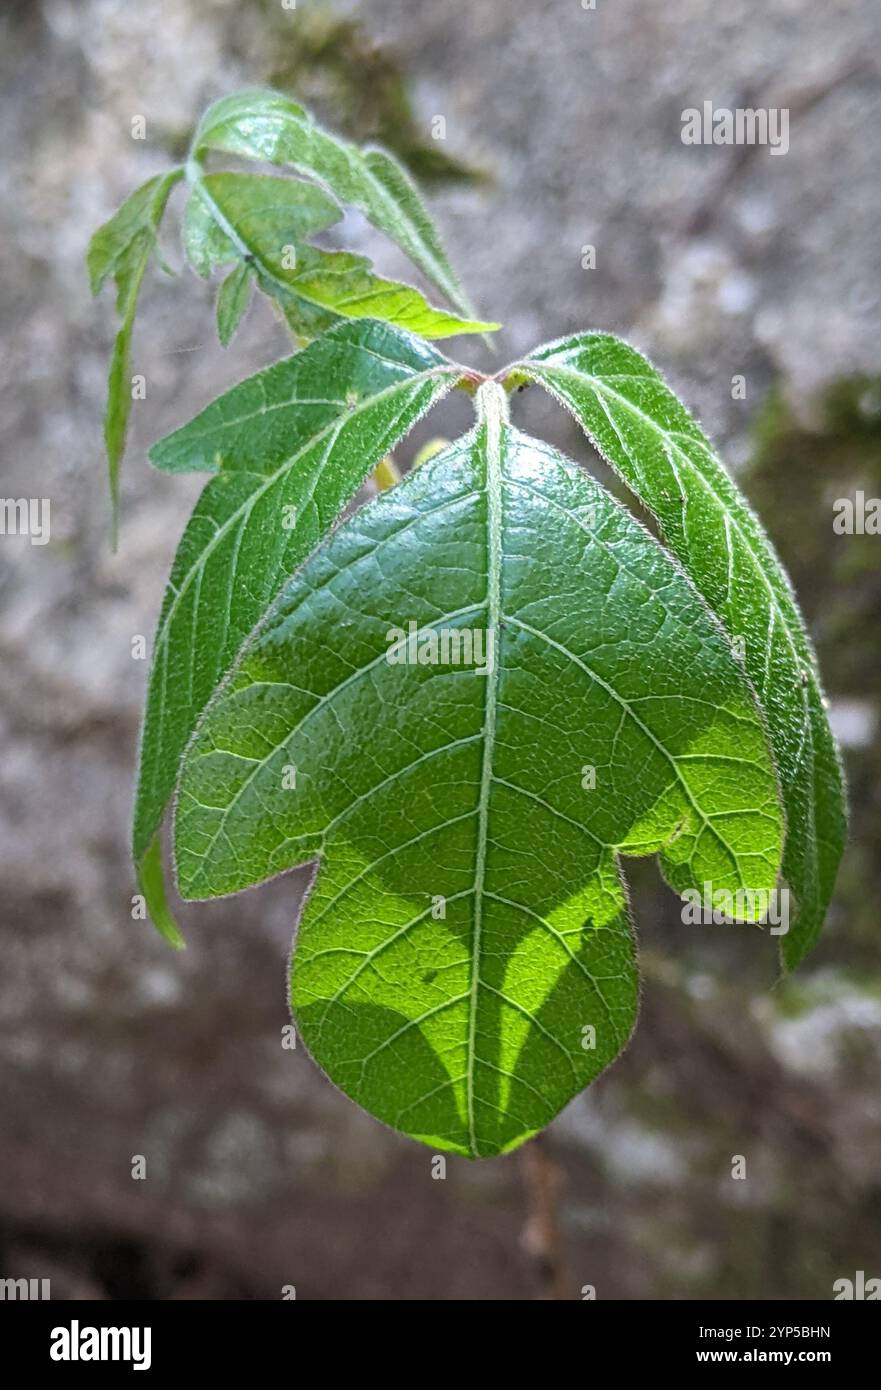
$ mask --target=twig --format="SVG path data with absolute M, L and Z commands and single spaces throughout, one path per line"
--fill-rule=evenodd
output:
M 539 1299 L 560 1300 L 573 1297 L 571 1281 L 566 1265 L 560 1219 L 560 1199 L 565 1180 L 562 1168 L 551 1156 L 546 1136 L 540 1135 L 527 1144 L 522 1151 L 522 1166 L 527 1198 L 527 1217 L 521 1237 L 521 1244 L 531 1261 Z

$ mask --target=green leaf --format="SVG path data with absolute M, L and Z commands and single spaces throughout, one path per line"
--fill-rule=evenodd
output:
M 168 904 L 161 858 L 161 840 L 158 829 L 137 866 L 138 884 L 144 896 L 146 907 L 152 921 L 168 943 L 177 949 L 183 949 L 185 944 Z
M 403 283 L 382 279 L 373 274 L 370 259 L 343 251 L 330 252 L 304 245 L 298 253 L 296 269 L 277 271 L 276 275 L 300 302 L 341 316 L 353 318 L 369 317 L 381 319 L 429 339 L 440 339 L 461 334 L 491 332 L 499 328 L 498 324 L 463 319 L 430 305 L 419 291 Z
M 214 232 L 204 232 L 201 213 L 191 219 L 187 235 L 188 249 L 195 248 L 197 268 L 205 267 L 234 253 L 255 264 L 261 286 L 289 308 L 292 295 L 298 306 L 313 310 L 312 319 L 294 318 L 299 329 L 308 323 L 312 329 L 327 327 L 321 316 L 382 319 L 429 338 L 442 338 L 458 334 L 491 331 L 499 325 L 466 320 L 429 305 L 422 294 L 412 287 L 375 277 L 369 259 L 345 252 L 329 252 L 304 244 L 303 238 L 329 225 L 339 217 L 339 207 L 313 186 L 290 179 L 262 176 L 215 174 L 197 180 L 191 196 L 200 200 L 222 234 L 219 240 Z
M 218 293 L 216 307 L 218 336 L 223 347 L 228 346 L 249 304 L 253 282 L 252 268 L 247 262 L 240 262 L 229 274 L 223 283 Z
M 467 320 L 475 315 L 459 284 L 415 184 L 399 164 L 383 149 L 363 150 L 324 131 L 303 108 L 279 93 L 268 91 L 245 91 L 215 103 L 204 115 L 197 130 L 193 146 L 196 156 L 207 150 L 217 150 L 294 168 L 321 181 L 339 200 L 360 210 L 375 226 L 390 236 Z
M 131 195 L 112 218 L 94 233 L 86 256 L 92 294 L 97 294 L 109 277 L 113 277 L 117 289 L 116 306 L 121 323 L 114 346 L 110 365 L 104 427 L 111 496 L 114 546 L 118 524 L 119 471 L 124 448 L 131 403 L 130 349 L 133 324 L 142 280 L 171 190 L 183 176 L 183 169 L 175 169 L 164 175 L 153 177 Z
M 182 225 L 182 239 L 185 253 L 194 270 L 204 279 L 208 279 L 214 267 L 227 265 L 239 259 L 240 253 L 236 245 L 226 234 L 215 219 L 207 201 L 202 198 L 197 185 L 192 187 L 185 207 Z
M 207 471 L 217 474 L 201 494 L 175 558 L 155 640 L 141 750 L 134 832 L 134 856 L 139 865 L 152 846 L 173 786 L 182 752 L 201 712 L 244 639 L 286 579 L 314 548 L 371 470 L 425 410 L 449 390 L 461 373 L 429 346 L 381 323 L 344 322 L 307 349 L 245 380 L 151 450 L 151 461 L 166 472 Z
M 388 1124 L 435 1147 L 477 1157 L 508 1151 L 537 1131 L 623 1048 L 634 1022 L 639 991 L 619 855 L 656 853 L 673 888 L 773 891 L 784 837 L 776 776 L 753 693 L 721 627 L 683 573 L 631 515 L 569 460 L 511 428 L 502 387 L 488 382 L 478 392 L 479 421 L 474 431 L 353 516 L 307 560 L 248 642 L 185 755 L 177 799 L 175 851 L 179 888 L 187 899 L 229 894 L 311 859 L 321 862 L 298 932 L 290 986 L 296 1024 L 314 1058 L 346 1093 Z
M 343 320 L 342 316 L 300 297 L 284 286 L 257 271 L 258 282 L 262 291 L 277 304 L 298 345 L 303 346 Z
M 205 278 L 216 265 L 254 254 L 272 269 L 281 265 L 285 246 L 296 246 L 306 238 L 325 230 L 338 221 L 342 215 L 339 205 L 318 187 L 296 179 L 274 176 L 220 173 L 201 176 L 193 182 L 185 214 L 184 229 L 185 249 L 193 267 Z
M 542 384 L 570 409 L 599 451 L 657 520 L 661 535 L 733 638 L 742 638 L 745 664 L 764 711 L 781 780 L 788 827 L 783 872 L 794 899 L 795 923 L 782 939 L 783 962 L 793 969 L 816 942 L 830 900 L 846 835 L 846 809 L 841 768 L 829 726 L 815 656 L 785 573 L 766 534 L 699 427 L 648 361 L 631 347 L 608 334 L 586 333 L 540 348 L 514 368 Z

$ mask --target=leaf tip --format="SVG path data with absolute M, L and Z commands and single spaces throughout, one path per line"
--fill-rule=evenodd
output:
M 140 860 L 136 862 L 136 875 L 150 919 L 156 929 L 166 942 L 177 950 L 185 950 L 186 944 L 168 905 L 162 866 L 160 836 L 157 830 Z

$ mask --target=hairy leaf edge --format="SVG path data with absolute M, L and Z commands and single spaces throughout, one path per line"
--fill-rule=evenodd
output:
M 199 716 L 179 759 L 174 789 L 166 804 L 165 810 L 142 855 L 134 858 L 136 878 L 145 899 L 149 915 L 155 927 L 170 944 L 179 949 L 185 947 L 185 943 L 168 902 L 166 882 L 161 855 L 161 830 L 171 804 L 173 819 L 176 814 L 177 792 L 181 774 L 190 746 L 197 737 L 208 712 L 219 698 L 238 667 L 245 647 L 268 620 L 283 589 L 308 561 L 318 548 L 328 540 L 346 519 L 348 513 L 345 507 L 315 547 L 290 574 L 286 575 L 259 621 L 243 640 L 230 667 L 221 678 Z M 447 374 L 443 376 L 444 368 L 435 369 L 442 387 L 412 420 L 397 442 L 401 442 L 408 437 L 417 424 L 468 375 L 467 369 L 450 360 Z M 136 767 L 140 769 L 146 726 L 147 701 L 145 696 L 143 714 L 140 723 Z M 207 901 L 211 899 L 189 899 L 180 893 L 175 859 L 172 855 L 173 886 L 183 901 Z M 359 487 L 363 486 L 370 472 L 369 465 L 363 473 Z M 160 614 L 152 645 L 154 649 L 162 618 Z M 407 333 L 398 327 L 397 332 Z
M 802 614 L 791 578 L 762 522 L 749 500 L 725 466 L 723 460 L 696 418 L 669 384 L 663 374 L 641 349 L 619 335 L 599 330 L 589 330 L 567 334 L 538 346 L 533 353 L 563 349 L 577 339 L 591 337 L 614 340 L 638 354 L 657 375 L 664 389 L 670 393 L 704 434 L 709 450 L 737 492 L 744 509 L 757 529 L 779 570 L 796 614 L 799 634 L 802 640 L 821 707 L 825 712 L 826 698 L 814 645 Z M 501 376 L 514 377 L 515 384 L 523 379 L 540 386 L 573 418 L 598 456 L 606 462 L 634 498 L 658 523 L 663 547 L 674 563 L 685 572 L 683 564 L 667 547 L 661 521 L 649 503 L 640 496 L 565 398 L 538 369 L 541 364 L 530 360 L 530 354 L 511 364 Z M 734 650 L 735 659 L 744 671 L 760 713 L 777 778 L 785 831 L 788 836 L 788 821 L 782 797 L 782 784 L 770 737 L 765 709 L 738 653 Z M 841 751 L 830 729 L 830 737 L 838 778 L 842 816 L 842 836 L 846 839 L 848 823 L 847 787 Z M 782 937 L 779 953 L 782 969 L 796 968 L 815 942 L 808 943 L 791 962 L 787 954 L 787 937 Z M 703 603 L 708 607 L 730 642 L 728 629 L 703 596 L 696 590 Z M 800 909 L 797 895 L 793 892 L 797 920 Z M 800 661 L 803 653 L 795 652 Z

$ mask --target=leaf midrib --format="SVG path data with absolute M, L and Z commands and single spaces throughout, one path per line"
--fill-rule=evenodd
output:
M 292 456 L 284 461 L 217 529 L 186 573 L 161 619 L 154 650 L 154 670 L 159 671 L 159 658 L 165 663 L 163 677 L 157 688 L 163 692 L 159 704 L 159 720 L 155 740 L 158 753 L 154 760 L 150 786 L 150 801 L 154 799 L 160 772 L 167 701 L 164 697 L 167 684 L 167 650 L 172 621 L 197 572 L 201 576 L 210 556 L 235 525 L 242 521 L 241 539 L 247 520 L 260 498 L 287 472 L 293 468 L 306 452 L 330 437 L 330 443 L 346 422 L 353 420 L 385 399 L 392 399 L 398 392 L 409 397 L 423 385 L 436 378 L 442 383 L 445 377 L 451 386 L 457 372 L 441 364 L 432 368 L 397 381 L 377 393 L 366 398 L 352 409 L 335 418 L 313 436 Z M 311 501 L 326 463 L 328 450 L 313 471 L 311 488 L 305 502 Z M 225 648 L 231 608 L 228 602 L 224 611 L 225 627 L 223 642 Z M 387 423 L 387 428 L 395 429 L 396 422 Z
M 247 243 L 221 209 L 200 176 L 193 180 L 193 186 L 210 214 L 244 260 L 257 263 L 261 273 L 286 293 L 299 297 L 316 308 L 336 312 L 340 307 L 390 293 L 410 291 L 418 296 L 420 292 L 405 284 L 386 281 L 374 275 L 379 283 L 374 290 L 329 303 L 316 294 L 314 283 L 310 286 L 309 277 L 323 274 L 320 265 L 304 272 L 305 279 L 286 280 L 277 274 L 272 264 L 253 246 Z M 452 320 L 457 317 L 462 322 L 463 311 L 459 310 L 455 316 L 448 311 L 435 308 L 423 298 L 425 309 L 414 306 L 411 317 L 427 312 L 435 315 L 439 318 Z M 362 273 L 373 275 L 366 259 Z M 353 272 L 358 267 L 352 266 L 344 274 Z M 445 291 L 449 296 L 450 292 L 445 286 Z
M 478 822 L 475 849 L 474 892 L 474 914 L 468 1033 L 466 1106 L 470 1145 L 474 1156 L 479 1156 L 474 1109 L 474 1082 L 477 1020 L 480 983 L 480 963 L 483 917 L 483 902 L 489 829 L 489 803 L 492 791 L 499 675 L 500 670 L 502 529 L 501 476 L 502 431 L 507 421 L 507 400 L 502 387 L 488 382 L 480 391 L 480 406 L 484 412 L 487 525 L 487 630 L 494 643 L 492 669 L 487 672 L 483 734 L 484 739 L 478 807 Z
M 442 288 L 462 315 L 473 316 L 462 291 L 449 269 L 442 264 L 418 227 L 373 172 L 366 158 L 346 144 L 340 142 L 338 148 L 344 151 L 349 170 L 354 167 L 363 175 L 384 207 L 391 223 L 402 226 L 411 245 L 420 248 L 420 256 L 430 264 L 432 277 L 437 285 Z M 299 124 L 302 129 L 306 123 L 289 112 L 264 113 L 261 118 L 269 124 L 282 128 L 290 124 Z M 332 197 L 337 198 L 329 181 L 304 161 L 292 161 L 290 165 L 302 173 L 306 170 Z M 310 122 L 307 136 L 326 134 Z

